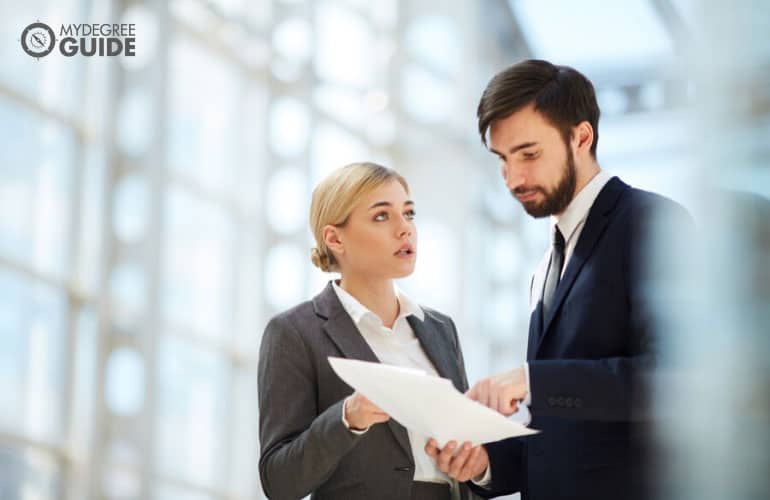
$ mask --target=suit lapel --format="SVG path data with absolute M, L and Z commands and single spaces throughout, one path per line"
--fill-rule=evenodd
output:
M 374 362 L 379 362 L 379 360 L 366 342 L 353 321 L 340 302 L 330 283 L 314 300 L 314 307 L 317 314 L 327 319 L 323 326 L 324 331 L 339 349 L 345 358 Z M 396 440 L 407 455 L 413 461 L 413 457 L 406 428 L 391 418 L 387 423 Z
M 440 376 L 446 378 L 450 379 L 458 390 L 463 390 L 463 383 L 456 359 L 453 356 L 455 349 L 451 344 L 450 337 L 446 335 L 441 331 L 443 323 L 426 312 L 425 317 L 425 321 L 421 321 L 414 316 L 408 316 L 407 319 L 426 354 L 432 362 Z
M 553 303 L 546 318 L 543 318 L 542 330 L 535 330 L 543 333 L 537 336 L 533 358 L 535 357 L 539 348 L 547 334 L 553 321 L 576 279 L 586 262 L 590 257 L 596 244 L 599 240 L 610 220 L 610 213 L 615 206 L 621 194 L 628 186 L 614 176 L 601 191 L 590 210 L 579 239 L 562 278 L 559 283 L 556 290 Z M 542 301 L 537 308 L 542 308 Z

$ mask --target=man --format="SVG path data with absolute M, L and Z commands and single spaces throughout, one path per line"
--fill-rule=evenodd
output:
M 647 498 L 650 492 L 647 457 L 649 451 L 650 429 L 646 382 L 652 372 L 656 346 L 648 293 L 653 282 L 644 257 L 649 253 L 647 235 L 662 214 L 681 220 L 688 217 L 682 208 L 666 198 L 633 188 L 602 171 L 596 159 L 599 111 L 591 81 L 574 69 L 538 60 L 525 60 L 493 77 L 482 95 L 478 109 L 479 131 L 483 141 L 500 159 L 502 176 L 509 190 L 531 217 L 551 217 L 551 246 L 531 281 L 531 312 L 526 365 L 480 380 L 467 395 L 507 416 L 517 411 L 519 403 L 527 405 L 532 416 L 530 426 L 543 432 L 531 437 L 505 440 L 472 449 L 466 442 L 458 451 L 453 441 L 439 451 L 432 439 L 425 448 L 442 470 L 458 480 L 474 479 L 476 492 L 487 498 L 520 491 L 525 500 L 574 498 L 589 499 Z

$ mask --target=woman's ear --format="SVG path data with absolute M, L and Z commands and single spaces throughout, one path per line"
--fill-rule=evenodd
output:
M 336 253 L 340 254 L 344 254 L 344 246 L 341 239 L 341 235 L 339 230 L 336 226 L 330 225 L 326 225 L 323 229 L 322 234 L 324 242 L 328 248 Z

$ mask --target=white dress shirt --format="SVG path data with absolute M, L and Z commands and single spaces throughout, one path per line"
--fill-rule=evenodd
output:
M 565 240 L 565 257 L 560 277 L 562 278 L 579 239 L 591 208 L 602 189 L 613 176 L 605 171 L 600 170 L 573 199 L 562 214 L 551 216 L 550 230 L 552 235 L 554 226 L 557 225 Z M 544 276 L 547 272 L 547 267 L 550 261 L 551 249 L 549 248 L 538 266 L 537 275 Z M 528 362 L 524 364 L 527 387 L 527 395 L 523 402 L 527 407 L 531 406 L 531 391 Z M 473 482 L 481 486 L 486 486 L 491 481 L 491 467 L 488 467 L 482 479 Z M 531 303 L 537 304 L 542 295 L 542 286 L 532 288 Z M 527 426 L 531 420 L 531 415 L 527 412 L 526 418 L 522 423 Z
M 422 309 L 396 287 L 396 292 L 399 304 L 399 312 L 392 329 L 385 327 L 381 319 L 333 281 L 333 288 L 344 308 L 351 318 L 361 334 L 380 362 L 386 364 L 420 369 L 431 375 L 439 376 L 434 366 L 427 356 L 407 320 L 408 316 L 413 315 L 422 322 L 425 316 Z M 415 463 L 414 480 L 419 481 L 448 483 L 454 488 L 454 482 L 437 468 L 434 462 L 423 450 L 428 438 L 407 429 L 410 444 Z M 343 412 L 343 422 L 349 427 L 345 421 Z

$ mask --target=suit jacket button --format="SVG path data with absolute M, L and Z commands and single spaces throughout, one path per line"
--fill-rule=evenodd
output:
M 567 408 L 572 408 L 573 406 L 573 398 L 569 397 L 568 396 L 565 400 L 565 404 Z
M 574 402 L 574 406 L 577 408 L 583 407 L 582 406 L 582 400 L 579 398 L 575 398 Z
M 564 397 L 558 397 L 557 400 L 557 405 L 561 407 L 563 407 L 565 403 L 564 401 Z
M 556 398 L 552 397 L 548 397 L 547 401 L 549 406 L 553 406 L 556 405 Z

